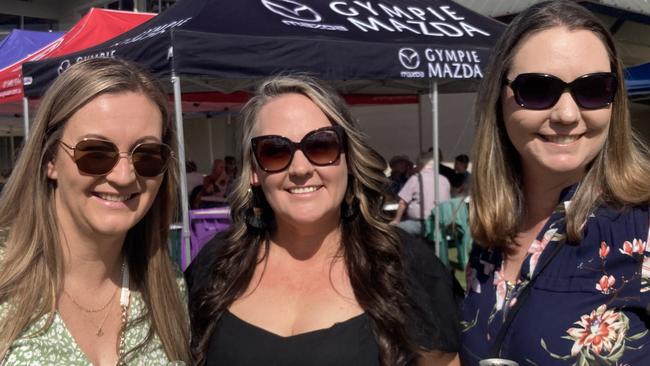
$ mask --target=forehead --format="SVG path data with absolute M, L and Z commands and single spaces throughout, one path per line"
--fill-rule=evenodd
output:
M 589 73 L 611 71 L 610 61 L 607 49 L 602 40 L 592 31 L 584 29 L 576 29 L 572 30 L 562 26 L 558 26 L 534 33 L 522 40 L 515 51 L 510 69 L 509 76 L 513 77 L 521 73 L 547 73 L 557 76 L 566 81 L 571 81 L 577 77 Z
M 331 126 L 332 124 L 323 111 L 309 98 L 301 94 L 289 93 L 274 98 L 265 104 L 259 111 L 256 124 L 253 130 L 253 136 L 268 135 L 277 135 L 284 136 L 294 141 L 300 141 L 305 134 L 316 129 L 324 127 Z
M 159 140 L 162 136 L 162 113 L 156 104 L 147 96 L 140 92 L 122 92 L 102 94 L 94 98 L 73 114 L 66 124 L 63 134 L 66 138 L 74 140 L 90 135 L 107 138 L 117 143 L 123 142 L 128 143 L 143 137 L 151 137 Z

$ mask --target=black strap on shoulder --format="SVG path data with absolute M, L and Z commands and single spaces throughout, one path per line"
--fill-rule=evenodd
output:
M 501 357 L 501 351 L 502 345 L 509 328 L 518 312 L 521 308 L 529 293 L 537 279 L 563 246 L 565 240 L 560 240 L 556 245 L 551 253 L 541 265 L 538 272 L 534 274 L 529 282 L 520 293 L 517 297 L 517 300 L 514 306 L 510 309 L 493 345 L 490 349 L 490 358 L 496 358 Z

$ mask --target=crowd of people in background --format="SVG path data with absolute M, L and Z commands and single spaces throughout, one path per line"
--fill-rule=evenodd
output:
M 401 155 L 391 158 L 389 164 L 390 174 L 389 172 L 390 185 L 387 194 L 388 200 L 398 203 L 390 224 L 396 225 L 407 232 L 414 235 L 423 235 L 424 229 L 424 221 L 430 218 L 436 204 L 434 188 L 434 162 L 432 148 L 428 151 L 421 153 L 417 160 L 417 164 L 413 164 L 407 156 Z M 467 197 L 470 192 L 471 174 L 468 170 L 469 166 L 469 157 L 464 154 L 456 156 L 453 169 L 442 162 L 443 155 L 439 150 L 438 183 L 438 204 L 454 197 Z
M 187 186 L 189 194 L 189 205 L 191 209 L 218 207 L 227 205 L 227 197 L 232 192 L 234 185 L 239 173 L 237 162 L 234 156 L 225 156 L 225 159 L 215 159 L 212 164 L 212 168 L 210 174 L 205 175 L 197 171 L 197 164 L 193 161 L 186 161 L 186 168 Z

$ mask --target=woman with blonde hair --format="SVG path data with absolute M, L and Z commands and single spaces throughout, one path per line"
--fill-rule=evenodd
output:
M 77 63 L 56 79 L 43 98 L 25 146 L 0 199 L 0 226 L 6 228 L 0 249 L 0 357 L 2 365 L 120 365 L 131 364 L 166 365 L 170 359 L 190 363 L 188 322 L 184 300 L 184 283 L 172 266 L 167 249 L 168 226 L 175 211 L 177 170 L 173 158 L 176 135 L 167 110 L 167 97 L 149 75 L 131 63 L 112 59 L 93 59 Z
M 468 271 L 468 293 L 463 306 L 463 343 L 461 358 L 464 365 L 478 365 L 480 360 L 492 357 L 514 360 L 521 365 L 646 365 L 650 357 L 650 318 L 647 307 L 650 302 L 650 248 L 646 247 L 649 232 L 650 166 L 647 149 L 631 130 L 622 68 L 611 34 L 588 10 L 571 1 L 550 1 L 534 5 L 514 18 L 495 47 L 492 60 L 478 93 L 477 122 L 470 216 L 472 235 L 477 243 L 472 251 Z
M 190 287 L 190 311 L 193 327 L 193 349 L 199 365 L 250 365 L 271 364 L 294 365 L 455 365 L 459 332 L 451 277 L 429 248 L 390 225 L 381 211 L 388 181 L 383 174 L 386 163 L 367 143 L 355 125 L 346 105 L 336 93 L 317 80 L 304 76 L 278 76 L 262 82 L 253 97 L 242 110 L 242 171 L 230 199 L 233 224 L 229 232 L 207 244 L 186 273 Z

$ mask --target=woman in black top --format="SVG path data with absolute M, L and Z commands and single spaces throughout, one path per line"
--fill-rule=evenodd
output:
M 190 309 L 193 322 L 193 349 L 199 365 L 403 365 L 458 365 L 459 331 L 451 277 L 426 246 L 389 225 L 382 213 L 382 203 L 387 181 L 383 174 L 385 162 L 365 141 L 364 137 L 357 129 L 345 104 L 337 94 L 314 79 L 302 76 L 281 76 L 264 81 L 242 111 L 242 175 L 230 197 L 233 223 L 230 231 L 207 245 L 187 272 L 191 290 Z

